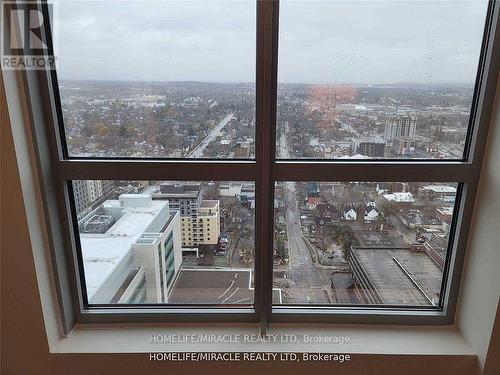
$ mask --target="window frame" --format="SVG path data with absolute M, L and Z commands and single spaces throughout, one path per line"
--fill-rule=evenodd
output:
M 499 1 L 489 1 L 469 123 L 468 135 L 462 160 L 294 160 L 278 159 L 275 154 L 276 128 L 279 1 L 256 0 L 256 97 L 255 160 L 185 159 L 141 159 L 119 158 L 109 159 L 69 158 L 65 145 L 65 138 L 56 75 L 55 71 L 19 71 L 19 77 L 26 94 L 31 136 L 34 142 L 36 163 L 42 192 L 44 213 L 49 232 L 48 236 L 63 332 L 68 333 L 75 324 L 112 323 L 186 322 L 221 323 L 260 323 L 263 332 L 270 323 L 356 323 L 387 324 L 451 324 L 454 318 L 468 235 L 494 101 L 500 56 Z M 123 307 L 83 308 L 81 270 L 78 266 L 78 248 L 69 181 L 89 179 L 144 180 L 184 180 L 211 181 L 214 175 L 223 180 L 254 181 L 256 188 L 255 232 L 255 287 L 254 308 L 234 308 L 207 306 L 199 307 L 190 306 L 180 307 L 166 305 L 149 308 Z M 450 236 L 443 282 L 444 294 L 440 308 L 410 309 L 406 308 L 358 306 L 272 306 L 274 195 L 275 181 L 383 181 L 422 182 L 459 182 L 461 187 L 457 191 L 454 234 Z M 50 25 L 45 22 L 45 38 L 51 52 Z M 40 8 L 48 20 L 47 0 L 40 0 Z

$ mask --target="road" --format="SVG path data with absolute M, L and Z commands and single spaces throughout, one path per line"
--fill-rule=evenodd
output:
M 396 244 L 399 246 L 403 245 L 404 246 L 410 245 L 416 241 L 416 231 L 411 230 L 404 225 L 399 217 L 395 216 L 394 216 L 390 218 L 390 223 L 395 229 L 395 230 L 401 237 L 400 241 L 396 241 L 399 242 L 404 242 L 401 244 Z
M 360 136 L 359 132 L 351 125 L 346 122 L 342 121 L 344 120 L 340 118 L 338 121 L 340 122 L 342 128 L 354 134 L 356 138 L 359 138 Z
M 330 284 L 328 273 L 321 269 L 316 268 L 313 262 L 308 248 L 302 236 L 302 230 L 300 226 L 300 211 L 297 203 L 296 182 L 283 182 L 286 213 L 286 221 L 288 242 L 289 258 L 289 264 L 287 272 L 289 278 L 294 281 L 296 285 L 289 289 L 293 297 L 295 303 L 310 303 L 323 304 L 330 303 L 327 290 L 325 290 Z M 280 145 L 281 157 L 285 158 L 289 158 L 289 153 L 286 136 L 289 132 L 288 123 L 286 123 L 285 128 L 280 137 Z
M 186 156 L 189 158 L 203 158 L 203 151 L 205 150 L 209 143 L 216 139 L 218 136 L 222 134 L 222 130 L 234 117 L 234 113 L 230 113 L 224 117 L 218 124 L 215 128 L 211 130 L 208 136 L 194 149 Z

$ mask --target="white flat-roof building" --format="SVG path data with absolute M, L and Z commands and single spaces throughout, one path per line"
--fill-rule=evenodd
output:
M 235 197 L 241 194 L 242 184 L 240 183 L 228 183 L 226 184 L 220 184 L 219 189 L 219 196 Z
M 414 202 L 414 199 L 412 193 L 408 192 L 393 192 L 395 193 L 387 194 L 383 194 L 384 199 L 385 199 L 392 202 L 403 204 L 409 204 Z
M 219 195 L 226 197 L 236 197 L 240 199 L 244 197 L 247 199 L 251 199 L 255 197 L 255 185 L 252 183 L 246 183 L 243 182 L 239 183 L 225 183 L 219 185 Z
M 169 210 L 168 201 L 153 201 L 150 194 L 123 194 L 116 200 L 109 200 L 97 209 L 99 214 L 113 217 L 115 222 L 101 233 L 80 233 L 80 240 L 88 301 L 92 303 L 158 303 L 167 302 L 171 287 L 182 262 L 181 247 L 180 214 Z
M 421 188 L 422 191 L 432 191 L 433 193 L 448 194 L 455 194 L 457 189 L 453 186 L 445 185 L 426 185 Z
M 435 199 L 442 200 L 451 199 L 455 197 L 457 190 L 456 186 L 444 185 L 439 185 L 430 185 L 422 186 L 419 190 L 419 196 L 423 198 L 431 199 Z

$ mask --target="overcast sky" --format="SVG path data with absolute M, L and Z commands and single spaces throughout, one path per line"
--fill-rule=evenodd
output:
M 470 83 L 474 81 L 481 41 L 487 2 L 480 0 L 466 2 L 452 1 L 282 1 L 280 8 L 279 82 L 314 83 L 384 83 L 407 82 L 431 83 L 452 82 Z M 113 80 L 255 82 L 255 3 L 251 1 L 101 1 L 97 2 L 64 0 L 58 2 L 53 22 L 56 34 L 55 45 L 60 77 L 64 79 Z

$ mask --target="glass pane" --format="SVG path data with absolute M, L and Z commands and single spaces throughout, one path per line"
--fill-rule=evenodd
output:
M 255 232 L 254 228 L 255 190 L 253 182 L 136 181 L 78 180 L 72 182 L 73 201 L 78 223 L 80 250 L 83 267 L 81 272 L 85 282 L 89 304 L 199 304 L 252 305 L 254 300 L 253 276 Z
M 275 188 L 274 275 L 273 287 L 280 290 L 282 304 L 392 305 L 433 307 L 439 305 L 441 288 L 458 184 L 414 183 L 403 183 L 279 182 Z
M 255 118 L 255 73 L 256 1 L 108 1 L 68 1 L 58 3 L 59 15 L 54 21 L 60 31 L 55 43 L 60 93 L 67 147 L 70 156 L 77 157 L 198 158 L 245 159 L 254 158 Z
M 277 129 L 277 154 L 279 158 L 337 159 L 461 159 L 464 152 L 486 12 L 487 1 L 292 1 L 282 0 L 280 6 Z

